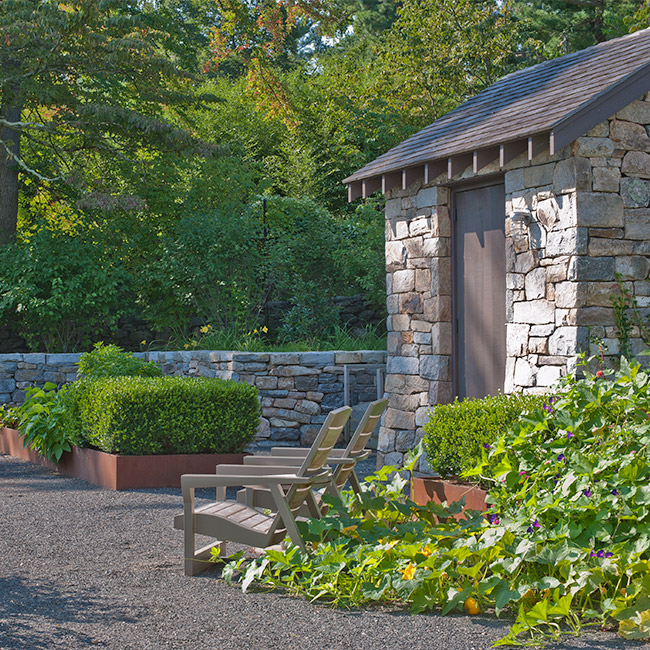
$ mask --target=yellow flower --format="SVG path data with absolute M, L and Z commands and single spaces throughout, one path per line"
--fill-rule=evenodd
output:
M 263 333 L 267 333 L 268 332 L 268 328 L 269 327 L 265 326 L 261 328 L 261 330 Z
M 413 579 L 415 574 L 416 568 L 410 561 L 406 568 L 402 571 L 402 576 L 404 580 L 411 580 Z
M 431 556 L 432 552 L 431 548 L 428 546 L 424 546 L 421 551 L 421 553 L 427 557 L 427 558 Z
M 187 342 L 185 345 L 184 343 L 184 347 L 185 349 L 189 348 L 189 344 Z
M 351 526 L 344 527 L 341 531 L 344 535 L 355 536 L 357 527 L 356 525 L 349 525 Z
M 141 341 L 140 344 L 142 345 L 146 345 L 146 339 L 145 339 Z
M 205 334 L 209 332 L 211 328 L 212 327 L 208 324 L 200 328 L 200 332 Z
M 255 328 L 253 331 L 253 334 L 257 334 L 258 332 L 257 328 L 256 330 Z

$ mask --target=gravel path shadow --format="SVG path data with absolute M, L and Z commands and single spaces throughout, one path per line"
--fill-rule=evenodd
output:
M 180 489 L 112 492 L 6 456 L 0 456 L 0 649 L 82 648 L 151 649 L 175 648 L 229 650 L 234 649 L 274 650 L 377 649 L 484 650 L 507 631 L 506 622 L 487 617 L 417 615 L 386 609 L 347 611 L 330 609 L 277 593 L 242 593 L 238 587 L 227 587 L 216 569 L 191 579 L 182 575 L 182 534 L 171 527 L 172 518 L 181 508 Z M 592 633 L 577 640 L 570 639 L 551 648 L 611 650 L 646 647 L 637 643 L 625 643 L 612 634 Z

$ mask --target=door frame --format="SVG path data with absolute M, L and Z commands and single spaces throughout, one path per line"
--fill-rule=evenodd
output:
M 459 395 L 459 384 L 458 361 L 459 357 L 458 304 L 458 293 L 457 289 L 458 275 L 456 271 L 456 252 L 457 222 L 456 193 L 486 187 L 505 185 L 505 173 L 491 174 L 482 179 L 474 179 L 447 184 L 449 192 L 449 206 L 451 226 L 450 254 L 451 260 L 451 307 L 452 329 L 452 388 L 454 399 Z

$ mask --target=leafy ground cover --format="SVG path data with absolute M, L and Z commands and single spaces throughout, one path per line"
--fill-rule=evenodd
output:
M 515 617 L 509 633 L 497 645 L 533 644 L 568 633 L 578 634 L 583 625 L 614 626 L 628 640 L 650 637 L 650 465 L 649 376 L 638 364 L 622 360 L 620 371 L 584 371 L 584 378 L 566 377 L 544 405 L 525 415 L 485 451 L 482 464 L 466 474 L 479 477 L 491 484 L 488 515 L 469 511 L 458 522 L 449 516 L 461 511 L 461 504 L 418 506 L 404 496 L 408 480 L 386 468 L 366 480 L 366 489 L 361 496 L 346 495 L 344 502 L 331 500 L 332 510 L 324 518 L 303 523 L 303 533 L 312 546 L 306 555 L 290 544 L 285 551 L 272 551 L 250 563 L 237 556 L 223 569 L 226 579 L 241 579 L 244 590 L 254 583 L 344 607 L 380 602 L 403 603 L 416 613 L 428 610 L 486 612 Z M 407 469 L 414 467 L 415 453 Z

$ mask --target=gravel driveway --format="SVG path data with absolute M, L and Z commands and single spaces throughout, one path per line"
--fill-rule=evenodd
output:
M 172 516 L 181 509 L 180 489 L 139 490 L 114 493 L 6 456 L 0 456 L 0 648 L 36 649 L 101 647 L 118 649 L 171 648 L 204 649 L 382 649 L 476 650 L 487 648 L 508 629 L 504 622 L 488 617 L 417 615 L 383 609 L 356 611 L 334 610 L 275 593 L 242 593 L 237 586 L 227 587 L 216 569 L 191 579 L 182 576 L 182 532 L 171 529 Z M 647 647 L 638 643 L 625 643 L 610 633 L 592 633 L 551 648 L 608 650 Z

